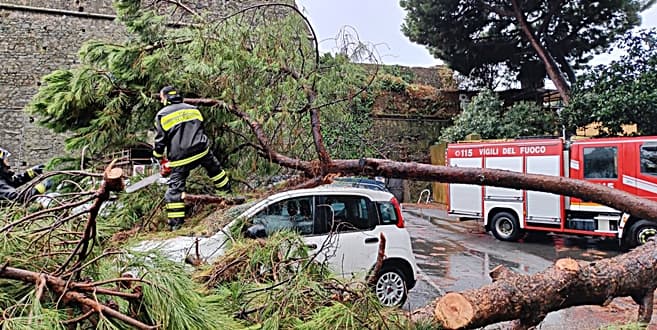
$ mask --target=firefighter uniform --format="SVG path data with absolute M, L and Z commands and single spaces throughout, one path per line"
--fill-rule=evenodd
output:
M 223 193 L 230 192 L 231 188 L 227 173 L 223 170 L 221 165 L 210 149 L 210 142 L 204 131 L 203 124 L 204 119 L 198 108 L 182 102 L 182 98 L 173 87 L 164 87 L 160 94 L 165 107 L 158 112 L 155 119 L 156 134 L 153 151 L 153 155 L 158 158 L 163 158 L 166 150 L 167 164 L 171 170 L 168 181 L 168 188 L 165 194 L 166 208 L 168 223 L 173 229 L 183 223 L 185 215 L 185 207 L 182 197 L 190 171 L 200 165 L 204 167 L 213 183 L 217 193 Z
M 20 174 L 16 174 L 10 170 L 7 160 L 10 154 L 7 150 L 0 148 L 0 201 L 13 201 L 18 199 L 20 194 L 17 190 L 17 188 L 32 180 L 34 178 L 43 172 L 43 165 L 35 166 Z M 46 181 L 38 184 L 24 196 L 26 200 L 37 194 L 44 194 L 50 181 Z

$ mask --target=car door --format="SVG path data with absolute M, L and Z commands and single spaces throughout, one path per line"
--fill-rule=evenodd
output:
M 306 243 L 314 248 L 314 252 L 319 254 L 318 260 L 326 261 L 330 269 L 336 273 L 345 277 L 364 277 L 374 263 L 378 251 L 379 237 L 375 229 L 378 219 L 375 207 L 371 201 L 365 196 L 346 195 L 321 195 L 316 197 L 314 235 L 305 237 Z

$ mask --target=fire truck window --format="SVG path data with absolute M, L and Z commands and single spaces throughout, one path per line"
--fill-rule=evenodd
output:
M 592 147 L 590 148 L 584 148 L 584 178 L 589 179 L 617 179 L 617 147 Z
M 646 175 L 657 176 L 657 145 L 651 144 L 647 145 L 642 145 L 640 151 L 640 163 L 641 173 Z

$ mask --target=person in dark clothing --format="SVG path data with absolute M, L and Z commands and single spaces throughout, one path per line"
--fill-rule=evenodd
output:
M 231 192 L 231 186 L 229 178 L 219 162 L 210 149 L 210 142 L 204 131 L 203 123 L 204 119 L 201 113 L 197 107 L 184 103 L 182 95 L 172 86 L 166 86 L 160 90 L 160 99 L 164 107 L 156 114 L 155 121 L 156 134 L 153 151 L 153 155 L 160 160 L 163 170 L 161 174 L 169 176 L 167 189 L 165 196 L 168 223 L 172 230 L 176 229 L 184 222 L 185 210 L 183 199 L 186 182 L 191 170 L 199 166 L 204 167 L 213 183 L 217 194 L 223 195 Z
M 0 202 L 13 201 L 17 200 L 20 195 L 17 188 L 23 185 L 42 173 L 43 173 L 44 165 L 39 165 L 35 166 L 20 174 L 16 174 L 12 171 L 8 162 L 11 153 L 5 149 L 0 148 Z M 29 200 L 32 196 L 45 193 L 48 187 L 50 181 L 47 180 L 38 184 L 25 195 L 25 200 Z

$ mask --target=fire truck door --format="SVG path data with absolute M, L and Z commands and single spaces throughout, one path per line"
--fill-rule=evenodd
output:
M 641 197 L 653 200 L 657 200 L 657 141 L 647 141 L 634 144 L 634 150 L 629 155 L 635 165 L 630 169 L 627 167 L 623 168 L 623 184 L 635 188 L 635 191 L 628 191 Z
M 581 174 L 583 179 L 593 183 L 605 185 L 612 188 L 619 188 L 622 184 L 621 175 L 619 175 L 619 169 L 623 168 L 624 159 L 621 152 L 620 143 L 599 142 L 599 143 L 586 142 L 582 144 L 581 153 L 581 158 L 583 162 L 582 170 Z M 572 198 L 570 209 L 576 211 L 603 212 L 619 212 L 609 207 L 588 201 L 579 200 Z
M 485 159 L 486 166 L 484 167 L 491 169 L 499 169 L 517 172 L 523 172 L 523 157 L 490 157 Z M 485 186 L 485 200 L 500 201 L 522 201 L 522 191 L 517 189 L 501 188 L 490 186 Z
M 449 213 L 454 214 L 481 217 L 482 215 L 482 187 L 477 185 L 457 184 L 449 184 Z M 482 157 L 478 158 L 453 158 L 449 160 L 449 165 L 456 167 L 467 167 L 482 168 Z
M 561 196 L 549 193 L 530 191 L 526 191 L 527 223 L 535 223 L 560 224 L 562 215 Z M 561 157 L 558 155 L 551 155 L 547 156 L 536 156 L 526 157 L 526 173 L 560 176 L 561 172 Z

